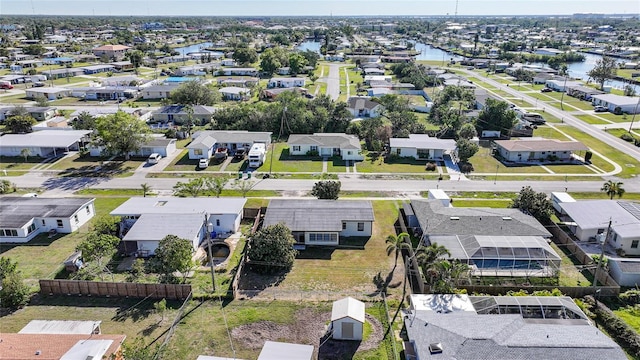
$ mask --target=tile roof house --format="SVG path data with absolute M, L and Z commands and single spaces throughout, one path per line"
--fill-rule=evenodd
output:
M 591 324 L 586 316 L 569 297 L 533 297 L 445 295 L 411 295 L 411 310 L 404 316 L 405 352 L 407 358 L 452 360 L 467 359 L 505 360 L 520 359 L 566 359 L 571 360 L 594 359 L 624 360 L 626 356 L 621 348 L 609 337 Z
M 587 151 L 588 147 L 578 141 L 562 141 L 554 139 L 550 139 L 530 138 L 531 139 L 508 140 L 494 140 L 498 154 L 505 160 L 509 162 L 525 163 L 532 161 L 570 161 L 574 159 L 574 153 L 580 151 Z
M 288 141 L 290 155 L 297 156 L 302 155 L 306 155 L 310 152 L 317 152 L 318 155 L 324 157 L 339 156 L 344 160 L 362 161 L 364 158 L 361 153 L 361 147 L 360 140 L 355 136 L 342 133 L 315 133 L 311 135 L 297 134 L 290 135 Z
M 168 235 L 174 235 L 191 241 L 195 251 L 206 236 L 205 218 L 213 227 L 212 239 L 223 235 L 238 232 L 243 213 L 243 209 L 246 199 L 242 198 L 187 198 L 169 197 L 165 198 L 157 197 L 132 197 L 109 214 L 113 216 L 121 216 L 123 232 L 122 239 L 121 252 L 146 257 L 154 254 L 161 240 Z
M 93 49 L 92 51 L 94 55 L 98 57 L 105 56 L 109 58 L 109 59 L 120 60 L 124 58 L 124 56 L 129 49 L 131 49 L 130 47 L 122 45 L 105 45 Z
M 449 154 L 455 158 L 457 149 L 456 141 L 452 139 L 441 139 L 424 134 L 410 134 L 408 138 L 389 138 L 390 150 L 390 154 L 402 157 L 412 157 L 418 160 L 443 160 L 446 153 Z
M 88 135 L 93 132 L 90 130 L 44 130 L 23 134 L 7 134 L 0 136 L 0 156 L 21 156 L 22 149 L 29 149 L 31 156 L 37 156 L 45 158 L 50 157 L 55 157 L 71 150 L 79 150 L 82 143 L 88 142 Z
M 603 240 L 616 249 L 621 249 L 627 255 L 640 255 L 640 202 L 613 200 L 582 200 L 574 202 L 564 202 L 559 204 L 562 210 L 570 220 L 569 228 L 580 241 L 594 241 L 601 234 L 605 234 L 610 219 L 612 219 L 611 230 L 608 238 Z
M 471 208 L 457 208 L 445 206 L 441 200 L 412 200 L 409 206 L 416 220 L 408 219 L 410 223 L 417 220 L 425 245 L 436 243 L 446 247 L 451 254 L 451 259 L 456 259 L 470 266 L 472 274 L 480 276 L 552 276 L 560 264 L 561 258 L 549 245 L 547 239 L 552 236 L 536 219 L 515 209 Z
M 271 142 L 271 132 L 250 132 L 245 130 L 229 131 L 215 130 L 217 131 L 200 131 L 193 134 L 193 141 L 185 147 L 189 150 L 189 159 L 195 159 L 208 158 L 212 157 L 216 148 L 227 148 L 232 154 L 238 149 L 242 148 L 248 151 L 255 143 L 262 143 L 268 146 Z
M 5 359 L 13 359 L 17 360 L 26 359 L 60 360 L 81 359 L 104 359 L 119 358 L 120 348 L 126 337 L 125 335 L 103 335 L 69 334 L 32 334 L 0 333 L 0 358 Z
M 339 245 L 340 237 L 371 237 L 374 218 L 373 208 L 370 201 L 354 200 L 315 200 L 274 199 L 269 202 L 262 226 L 268 226 L 283 223 L 292 231 L 294 237 L 299 244 L 312 245 Z
M 384 108 L 381 104 L 373 101 L 372 102 L 370 97 L 362 97 L 352 96 L 347 101 L 347 108 L 351 114 L 355 117 L 378 117 L 381 113 Z
M 58 233 L 71 233 L 77 230 L 95 215 L 94 198 L 54 198 L 32 197 L 3 197 L 0 203 L 0 243 L 26 243 L 39 234 L 54 231 Z

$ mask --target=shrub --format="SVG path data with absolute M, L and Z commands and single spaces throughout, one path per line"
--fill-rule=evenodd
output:
M 463 162 L 465 163 L 460 163 L 459 167 L 461 172 L 467 174 L 475 170 L 472 164 L 467 162 Z
M 319 156 L 319 152 L 316 150 L 310 150 L 306 152 L 306 156 L 314 157 L 318 157 Z
M 437 168 L 436 164 L 432 162 L 430 162 L 426 164 L 426 170 L 429 171 L 435 171 Z
M 594 297 L 587 296 L 584 302 L 592 306 L 593 311 L 596 315 L 599 322 L 616 341 L 631 354 L 640 354 L 640 338 L 631 327 L 602 303 L 597 304 L 593 298 Z
M 617 106 L 616 108 L 615 106 L 613 113 L 616 115 L 621 115 L 623 113 L 621 107 Z
M 635 139 L 631 134 L 627 133 L 623 133 L 620 137 L 622 140 L 629 142 L 634 142 L 635 140 Z

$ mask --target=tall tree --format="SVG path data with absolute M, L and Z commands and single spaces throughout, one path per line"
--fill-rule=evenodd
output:
M 410 238 L 408 233 L 401 233 L 397 235 L 389 235 L 386 240 L 387 248 L 386 247 L 387 256 L 394 254 L 395 259 L 393 268 L 392 273 L 396 269 L 399 256 L 403 249 L 411 249 L 411 244 L 406 240 Z
M 140 185 L 143 193 L 143 197 L 147 197 L 145 196 L 150 192 L 152 188 L 151 187 L 148 183 L 144 183 Z
M 278 68 L 282 67 L 282 64 L 272 49 L 267 49 L 261 54 L 260 59 L 260 67 L 261 71 L 269 75 L 274 73 Z
M 134 50 L 127 53 L 126 56 L 132 64 L 136 70 L 142 65 L 142 63 L 144 56 L 143 52 L 139 50 Z
M 311 194 L 319 199 L 330 199 L 334 200 L 338 199 L 341 186 L 341 181 L 334 181 L 328 180 L 330 181 L 319 181 L 315 183 L 312 189 Z
M 251 237 L 247 254 L 250 266 L 260 273 L 274 273 L 289 270 L 293 265 L 297 252 L 293 247 L 295 242 L 290 229 L 283 224 L 276 224 L 264 228 L 257 232 Z
M 144 121 L 138 119 L 134 116 L 126 113 L 122 111 L 118 111 L 117 113 L 96 119 L 96 130 L 97 134 L 94 139 L 94 143 L 103 148 L 104 153 L 119 156 L 124 156 L 127 161 L 130 157 L 130 153 L 138 151 L 142 145 L 149 141 L 150 129 Z
M 618 196 L 618 198 L 621 198 L 625 192 L 625 190 L 623 187 L 623 183 L 621 182 L 615 182 L 611 180 L 608 180 L 607 182 L 602 185 L 601 191 L 605 192 L 609 197 L 610 195 L 610 199 L 613 199 L 614 196 Z
M 96 117 L 92 116 L 88 111 L 82 111 L 77 117 L 73 123 L 72 122 L 72 127 L 76 130 L 94 130 L 96 127 Z
M 615 58 L 607 56 L 603 56 L 603 57 L 597 60 L 593 69 L 586 73 L 590 78 L 594 79 L 600 86 L 600 89 L 603 90 L 605 81 L 612 78 L 616 75 L 617 71 L 617 66 Z
M 105 270 L 104 261 L 112 256 L 116 251 L 116 247 L 121 240 L 117 237 L 112 235 L 96 233 L 97 232 L 92 232 L 77 246 L 76 250 L 81 251 L 83 259 L 88 262 L 96 261 L 100 272 L 101 279 L 104 280 L 103 274 Z
M 28 300 L 29 290 L 28 286 L 24 282 L 21 274 L 17 267 L 17 263 L 6 257 L 0 257 L 0 278 L 1 282 L 0 293 L 0 302 L 4 308 L 16 308 L 26 304 Z
M 306 58 L 301 54 L 298 52 L 294 52 L 289 55 L 289 62 L 290 72 L 292 75 L 296 75 L 300 73 L 308 63 Z
M 527 186 L 522 188 L 517 197 L 511 203 L 510 207 L 519 209 L 523 212 L 531 215 L 541 222 L 544 222 L 548 220 L 553 212 L 553 207 L 551 201 L 549 200 L 544 192 L 536 192 L 529 186 Z
M 228 183 L 229 179 L 228 177 L 222 177 L 218 176 L 220 177 L 208 178 L 208 179 L 205 186 L 209 192 L 214 193 L 212 194 L 218 198 L 219 198 L 226 184 Z
M 29 115 L 16 115 L 14 116 L 10 116 L 4 123 L 6 129 L 13 133 L 29 133 L 33 131 L 32 126 L 37 123 L 35 119 Z
M 464 138 L 460 138 L 462 139 L 457 140 L 456 144 L 458 157 L 462 163 L 466 163 L 474 155 L 478 152 L 479 146 L 473 142 Z
M 173 186 L 175 196 L 184 197 L 197 197 L 202 194 L 205 190 L 207 180 L 202 177 L 197 178 L 193 178 L 187 182 L 178 182 Z
M 192 258 L 194 249 L 191 241 L 186 239 L 182 239 L 174 235 L 166 235 L 160 242 L 155 252 L 155 265 L 156 269 L 163 277 L 163 282 L 173 282 L 175 279 L 173 273 L 178 272 L 182 274 L 181 282 L 184 283 L 188 274 L 193 268 L 195 264 Z
M 258 59 L 257 53 L 254 49 L 248 48 L 238 48 L 234 50 L 232 57 L 239 65 L 243 65 L 255 63 Z
M 170 98 L 175 104 L 190 105 L 204 105 L 208 106 L 213 105 L 220 99 L 217 92 L 213 91 L 203 83 L 197 80 L 193 80 L 185 82 L 172 92 Z
M 504 101 L 488 98 L 484 107 L 476 120 L 476 127 L 480 129 L 480 133 L 485 130 L 494 131 L 499 131 L 503 135 L 509 135 L 510 131 L 516 123 L 516 115 L 514 111 L 510 109 L 508 103 Z
M 458 132 L 458 137 L 460 138 L 469 140 L 477 136 L 477 132 L 474 125 L 471 123 L 466 123 L 460 127 L 460 129 Z
M 30 148 L 23 148 L 22 150 L 21 148 L 20 154 L 23 158 L 24 157 L 26 163 L 28 161 L 28 157 L 32 155 Z

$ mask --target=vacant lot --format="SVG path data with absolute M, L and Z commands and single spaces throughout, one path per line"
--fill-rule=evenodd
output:
M 92 157 L 87 155 L 83 156 L 77 154 L 72 156 L 64 158 L 52 165 L 48 170 L 62 170 L 61 175 L 66 176 L 129 176 L 142 164 L 146 162 L 146 158 L 133 158 L 126 160 L 119 158 L 110 159 L 103 157 Z
M 427 160 L 416 160 L 412 158 L 399 158 L 387 157 L 373 153 L 367 153 L 364 160 L 356 163 L 357 171 L 363 173 L 417 173 L 432 174 L 435 172 L 426 171 Z
M 287 143 L 273 143 L 269 151 L 273 151 L 273 155 L 269 152 L 267 153 L 265 163 L 258 169 L 264 172 L 268 171 L 279 172 L 322 172 L 322 157 L 294 156 L 289 155 L 289 149 Z

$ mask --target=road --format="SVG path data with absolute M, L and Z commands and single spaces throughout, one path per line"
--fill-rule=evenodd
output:
M 540 105 L 539 107 L 548 113 L 562 120 L 566 123 L 588 134 L 593 137 L 602 141 L 622 152 L 640 161 L 640 148 L 637 147 L 592 125 L 588 124 L 572 115 L 570 112 L 561 110 L 551 106 Z M 481 80 L 491 85 L 516 97 L 533 104 L 537 103 L 537 99 L 522 92 L 513 89 L 488 77 L 483 77 Z M 479 77 L 478 73 L 463 69 L 459 70 L 470 76 Z
M 329 73 L 327 77 L 326 76 L 327 88 L 326 93 L 331 99 L 336 100 L 340 97 L 340 78 L 341 64 L 331 63 L 329 65 Z

